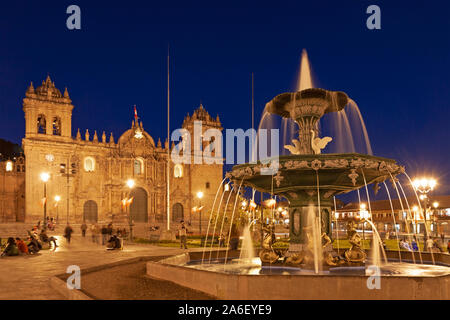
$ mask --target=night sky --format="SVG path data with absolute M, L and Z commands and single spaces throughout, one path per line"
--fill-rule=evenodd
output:
M 66 85 L 75 106 L 73 114 L 73 135 L 77 129 L 101 132 L 113 132 L 116 140 L 131 124 L 135 103 L 146 130 L 156 139 L 166 137 L 167 51 L 170 44 L 172 70 L 171 77 L 172 128 L 180 127 L 184 116 L 196 109 L 201 101 L 212 116 L 219 115 L 225 128 L 251 128 L 251 72 L 255 74 L 255 105 L 257 122 L 266 103 L 278 93 L 295 90 L 302 48 L 307 48 L 315 82 L 321 88 L 344 91 L 357 102 L 365 120 L 375 155 L 394 158 L 406 166 L 409 175 L 433 174 L 439 181 L 437 193 L 449 194 L 450 151 L 449 117 L 450 37 L 450 2 L 437 0 L 423 1 L 272 1 L 268 2 L 218 1 L 184 1 L 176 3 L 171 1 L 74 1 L 1 1 L 0 8 L 0 137 L 20 144 L 24 133 L 23 96 L 31 80 L 37 87 L 48 74 L 62 92 Z M 66 9 L 71 3 L 81 7 L 81 30 L 71 31 L 66 28 Z M 366 7 L 375 3 L 381 7 L 381 30 L 367 30 L 366 25 Z

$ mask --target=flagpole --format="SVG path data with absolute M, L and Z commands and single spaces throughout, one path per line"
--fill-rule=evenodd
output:
M 166 168 L 167 176 L 167 229 L 169 232 L 170 228 L 170 45 L 168 46 L 167 65 L 167 89 L 168 87 L 167 94 L 167 137 L 168 141 L 167 148 L 167 170 Z

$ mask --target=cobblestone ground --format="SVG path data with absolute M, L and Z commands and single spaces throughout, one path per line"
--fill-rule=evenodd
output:
M 0 257 L 0 299 L 27 299 L 40 300 L 63 299 L 63 297 L 53 290 L 49 284 L 49 277 L 56 275 L 66 273 L 67 267 L 71 265 L 78 265 L 81 269 L 115 262 L 141 256 L 155 256 L 172 255 L 182 253 L 183 250 L 175 248 L 166 248 L 157 246 L 132 244 L 124 246 L 124 250 L 120 251 L 107 251 L 104 246 L 99 245 L 92 243 L 88 237 L 75 236 L 69 245 L 62 236 L 57 236 L 59 247 L 54 250 L 43 250 L 37 255 L 9 257 Z

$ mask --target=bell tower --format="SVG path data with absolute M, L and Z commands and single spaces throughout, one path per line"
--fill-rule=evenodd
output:
M 63 95 L 55 86 L 51 80 L 49 75 L 46 79 L 40 86 L 35 89 L 32 82 L 26 92 L 23 102 L 23 110 L 25 114 L 25 138 L 40 138 L 71 139 L 71 121 L 73 106 L 66 87 Z

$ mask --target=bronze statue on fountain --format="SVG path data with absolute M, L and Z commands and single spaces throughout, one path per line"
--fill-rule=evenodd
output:
M 262 249 L 262 262 L 272 261 L 294 265 L 300 265 L 309 259 L 311 241 L 308 237 L 307 223 L 311 210 L 322 220 L 319 232 L 326 250 L 322 247 L 324 256 L 322 260 L 326 266 L 335 266 L 345 263 L 352 264 L 363 263 L 366 254 L 362 251 L 356 230 L 350 230 L 349 235 L 352 246 L 342 257 L 338 257 L 331 248 L 331 218 L 334 196 L 355 190 L 367 185 L 380 183 L 403 172 L 404 168 L 398 165 L 395 160 L 357 153 L 325 154 L 321 152 L 332 139 L 328 137 L 320 138 L 317 123 L 325 113 L 341 111 L 348 103 L 349 99 L 345 93 L 313 88 L 297 92 L 280 94 L 266 105 L 268 112 L 295 120 L 299 127 L 299 140 L 293 139 L 294 146 L 284 146 L 291 151 L 291 155 L 270 158 L 268 162 L 249 163 L 234 166 L 231 172 L 227 172 L 227 177 L 238 183 L 254 188 L 260 192 L 271 193 L 287 199 L 289 204 L 290 241 L 289 250 L 281 256 L 272 249 L 273 240 Z

